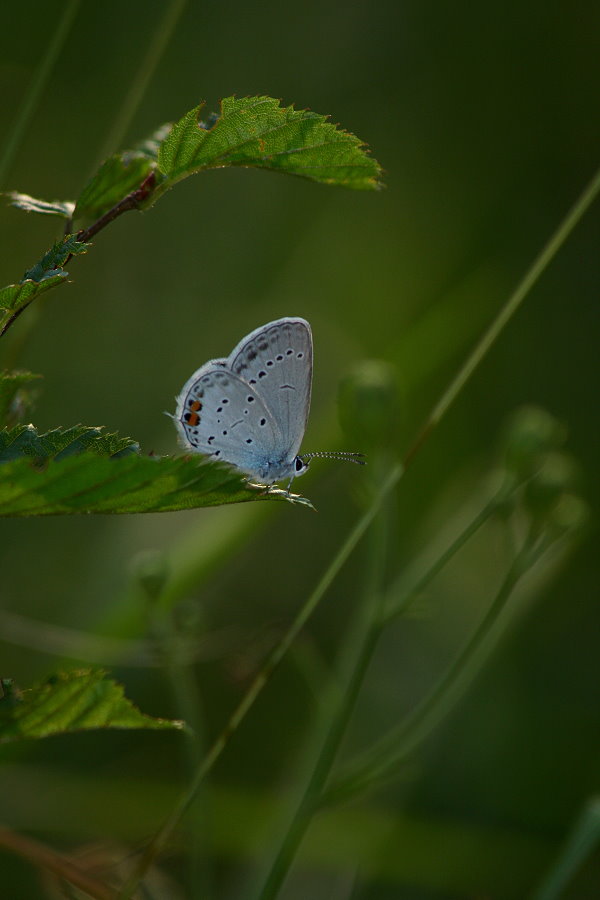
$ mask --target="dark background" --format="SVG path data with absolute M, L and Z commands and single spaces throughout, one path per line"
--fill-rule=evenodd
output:
M 403 452 L 454 372 L 595 171 L 598 161 L 599 9 L 590 3 L 411 3 L 187 3 L 119 146 L 129 146 L 204 99 L 212 111 L 222 96 L 265 94 L 326 114 L 367 142 L 385 170 L 385 191 L 361 194 L 252 170 L 214 171 L 185 181 L 145 214 L 128 213 L 99 235 L 89 253 L 69 264 L 72 281 L 23 314 L 7 339 L 0 365 L 19 350 L 18 365 L 44 375 L 33 422 L 41 430 L 83 422 L 135 437 L 146 452 L 176 453 L 175 429 L 163 414 L 191 372 L 209 357 L 226 355 L 246 332 L 281 315 L 309 318 L 315 338 L 315 381 L 305 449 L 345 447 L 335 400 L 341 379 L 364 358 L 392 363 L 403 403 L 396 425 L 396 452 Z M 583 806 L 598 788 L 598 540 L 593 518 L 586 536 L 528 580 L 509 631 L 461 703 L 389 787 L 317 818 L 284 897 L 351 897 L 368 898 L 521 898 L 537 886 Z M 107 636 L 143 637 L 146 617 L 134 575 L 150 549 L 166 557 L 174 573 L 192 573 L 176 620 L 205 634 L 206 657 L 187 675 L 199 695 L 184 691 L 210 738 L 219 731 L 261 659 L 317 580 L 358 515 L 367 472 L 318 461 L 299 485 L 320 511 L 265 505 L 150 516 L 4 521 L 1 525 L 1 608 L 31 620 Z M 394 504 L 389 566 L 394 574 L 434 546 L 441 550 L 483 502 L 506 415 L 527 402 L 544 407 L 568 426 L 568 448 L 581 465 L 581 492 L 593 511 L 598 499 L 598 206 L 583 219 L 503 334 L 401 484 Z M 126 856 L 160 821 L 186 777 L 182 736 L 139 732 L 78 734 L 3 751 L 0 773 L 0 819 L 67 850 L 97 840 Z M 292 783 L 320 681 L 330 669 L 356 597 L 367 550 L 361 549 L 331 589 L 313 621 L 213 773 L 207 804 L 208 855 L 216 897 L 237 897 L 246 871 L 269 847 L 275 798 Z M 73 199 L 104 155 L 127 92 L 163 26 L 164 2 L 81 4 L 4 186 L 48 199 Z M 500 533 L 490 528 L 432 584 L 414 616 L 393 626 L 370 671 L 345 750 L 366 745 L 413 707 L 457 652 L 489 603 L 507 564 Z M 62 3 L 23 1 L 4 10 L 0 116 L 6 141 L 62 10 Z M 60 233 L 56 221 L 2 208 L 1 284 L 16 281 Z M 35 626 L 28 637 L 0 644 L 0 672 L 26 686 L 65 663 Z M 131 698 L 152 715 L 183 715 L 163 670 L 112 666 Z M 2 896 L 29 900 L 43 889 L 27 864 L 2 855 Z M 585 900 L 600 891 L 600 874 L 589 862 L 563 896 Z M 176 849 L 165 865 L 182 884 L 187 878 L 185 855 Z

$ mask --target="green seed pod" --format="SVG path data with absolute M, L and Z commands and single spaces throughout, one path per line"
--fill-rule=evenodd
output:
M 563 534 L 584 528 L 589 520 L 590 516 L 589 508 L 583 499 L 577 495 L 564 493 L 560 498 L 552 510 L 549 517 L 549 528 L 558 535 Z
M 163 552 L 158 550 L 145 550 L 137 554 L 132 561 L 132 569 L 134 577 L 149 601 L 154 601 L 160 596 L 169 573 L 167 560 Z
M 545 518 L 550 515 L 563 495 L 572 491 L 576 485 L 578 472 L 575 461 L 569 455 L 559 452 L 552 452 L 545 455 L 538 470 L 527 483 L 524 494 L 525 504 L 536 517 Z
M 358 364 L 340 384 L 339 395 L 339 409 L 340 421 L 349 445 L 356 446 L 367 452 L 371 450 L 387 446 L 397 441 L 401 417 L 401 407 L 399 391 L 394 367 L 388 363 L 380 360 L 365 360 Z
M 503 440 L 506 467 L 520 480 L 528 478 L 539 468 L 541 459 L 544 454 L 562 445 L 566 437 L 566 428 L 548 412 L 541 408 L 533 406 L 526 406 L 517 410 L 510 419 L 506 427 Z

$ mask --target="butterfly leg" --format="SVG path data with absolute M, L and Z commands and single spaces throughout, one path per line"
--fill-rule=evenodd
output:
M 249 487 L 254 488 L 260 491 L 260 493 L 264 493 L 266 494 L 270 492 L 272 485 L 268 484 L 262 484 L 254 482 L 249 477 L 246 481 L 246 483 Z

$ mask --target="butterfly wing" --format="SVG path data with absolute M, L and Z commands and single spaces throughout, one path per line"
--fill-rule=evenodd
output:
M 291 462 L 299 452 L 309 413 L 311 394 L 313 351 L 310 325 L 306 320 L 296 317 L 285 317 L 266 324 L 247 335 L 233 350 L 227 362 L 229 370 L 246 381 L 262 400 L 264 406 L 270 413 L 281 436 L 281 451 L 278 455 L 283 456 Z
M 211 360 L 195 372 L 184 386 L 178 398 L 175 420 L 183 443 L 194 450 L 234 465 L 246 474 L 255 477 L 262 477 L 281 444 L 281 435 L 272 415 L 255 388 L 230 370 L 226 360 Z

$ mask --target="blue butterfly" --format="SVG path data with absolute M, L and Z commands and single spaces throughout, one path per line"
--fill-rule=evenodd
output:
M 342 451 L 299 453 L 310 409 L 313 357 L 312 333 L 308 321 L 298 317 L 284 317 L 257 328 L 241 340 L 226 359 L 213 359 L 201 366 L 188 380 L 179 394 L 174 419 L 184 445 L 192 450 L 231 464 L 250 477 L 268 485 L 289 478 L 288 492 L 293 479 L 305 473 L 313 456 L 347 460 L 363 464 L 362 454 Z

